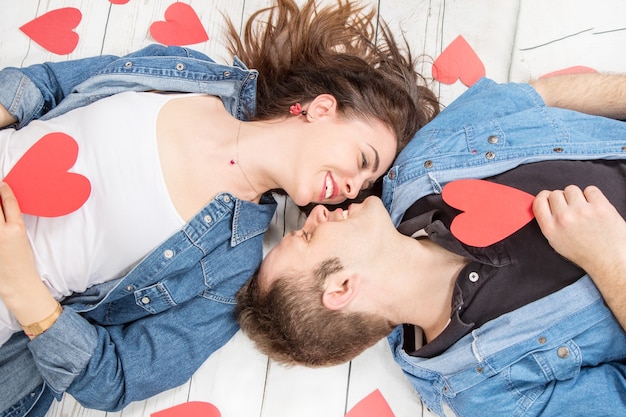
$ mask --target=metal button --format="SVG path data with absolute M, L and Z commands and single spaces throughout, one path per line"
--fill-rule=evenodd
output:
M 473 271 L 468 276 L 468 277 L 470 281 L 475 283 L 476 282 L 479 280 L 479 275 L 478 273 Z
M 147 296 L 145 296 L 141 298 L 141 303 L 145 305 L 150 303 L 151 301 L 149 297 Z
M 251 81 L 252 80 L 256 78 L 256 74 L 249 74 L 248 77 Z
M 624 151 L 626 151 L 626 146 L 622 146 L 621 150 Z
M 424 162 L 424 168 L 428 169 L 431 168 L 432 168 L 433 164 L 434 163 L 430 160 L 428 160 Z
M 557 349 L 557 354 L 561 359 L 565 359 L 569 357 L 569 349 L 566 347 L 561 347 Z
M 498 136 L 492 135 L 488 137 L 488 142 L 491 144 L 495 144 L 497 143 L 499 139 Z
M 163 254 L 166 259 L 171 259 L 174 255 L 174 251 L 170 249 L 168 249 L 164 251 Z
M 230 71 L 224 71 L 223 74 L 224 77 L 230 77 L 231 73 Z
M 229 203 L 231 200 L 230 196 L 227 195 L 223 197 L 223 201 L 227 203 Z
M 212 221 L 212 217 L 210 215 L 206 215 L 205 217 L 204 215 L 204 221 L 207 223 L 211 223 Z
M 395 171 L 391 171 L 388 173 L 388 177 L 391 181 L 392 180 L 395 178 Z
M 126 63 L 125 61 L 124 67 L 127 67 L 128 68 L 133 66 L 133 63 L 131 61 L 127 61 Z
M 495 153 L 491 151 L 490 151 L 485 154 L 486 159 L 491 160 L 495 158 Z
M 177 63 L 176 66 L 176 70 L 181 71 L 185 69 L 185 68 L 184 64 L 180 63 Z
M 479 367 L 476 367 L 476 372 L 481 373 L 483 372 L 483 368 L 481 366 L 477 366 Z
M 130 292 L 134 290 L 134 287 L 132 285 L 128 285 L 125 287 L 126 291 L 129 291 Z
M 545 344 L 547 340 L 545 337 L 542 336 L 538 338 L 538 343 L 541 344 Z
M 557 147 L 552 150 L 556 153 L 562 153 L 564 149 L 560 147 Z

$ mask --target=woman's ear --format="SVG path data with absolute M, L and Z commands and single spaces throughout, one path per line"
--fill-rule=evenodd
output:
M 361 283 L 361 276 L 356 273 L 350 273 L 344 270 L 342 270 L 328 276 L 327 279 L 326 287 L 322 296 L 322 302 L 325 307 L 331 310 L 339 310 L 343 309 L 353 301 L 358 293 Z
M 337 102 L 334 96 L 330 94 L 321 94 L 316 97 L 313 101 L 309 103 L 307 110 L 307 117 L 309 121 L 318 120 L 323 117 L 328 116 L 333 116 L 336 114 L 337 106 Z

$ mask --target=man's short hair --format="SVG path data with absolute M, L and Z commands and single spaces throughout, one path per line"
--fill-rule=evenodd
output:
M 329 258 L 319 264 L 312 274 L 293 272 L 276 278 L 265 291 L 259 285 L 260 267 L 253 276 L 237 293 L 237 317 L 242 330 L 252 339 L 260 350 L 276 361 L 291 365 L 298 364 L 310 366 L 327 366 L 347 362 L 389 334 L 394 326 L 388 321 L 381 317 L 369 314 L 330 310 L 323 305 L 322 298 L 326 277 L 344 268 L 338 258 Z

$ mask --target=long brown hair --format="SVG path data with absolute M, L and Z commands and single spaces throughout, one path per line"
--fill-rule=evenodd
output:
M 276 0 L 276 5 L 256 12 L 246 22 L 243 34 L 239 35 L 231 21 L 227 20 L 230 52 L 240 58 L 246 65 L 259 71 L 256 114 L 248 116 L 252 119 L 264 120 L 287 116 L 289 107 L 295 103 L 305 104 L 321 94 L 327 93 L 336 97 L 339 113 L 347 118 L 378 119 L 391 128 L 397 139 L 399 151 L 419 129 L 439 112 L 438 98 L 425 86 L 424 78 L 415 70 L 416 65 L 405 42 L 404 54 L 384 22 L 380 24 L 382 39 L 378 46 L 375 42 L 375 12 L 348 0 L 338 0 L 335 5 L 319 7 L 315 0 L 308 0 L 301 8 L 292 0 Z

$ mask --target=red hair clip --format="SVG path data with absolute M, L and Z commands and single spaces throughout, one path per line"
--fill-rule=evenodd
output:
M 294 115 L 301 115 L 305 116 L 307 113 L 307 111 L 303 109 L 302 108 L 300 104 L 301 103 L 297 103 L 291 106 L 290 107 L 290 113 Z

